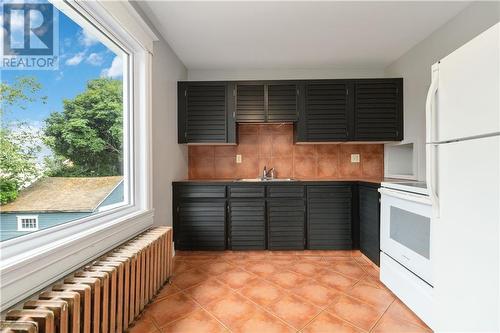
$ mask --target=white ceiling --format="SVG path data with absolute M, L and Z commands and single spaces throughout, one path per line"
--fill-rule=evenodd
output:
M 189 70 L 211 69 L 221 70 L 234 69 L 297 68 L 384 68 L 464 9 L 470 2 L 374 2 L 212 2 L 148 1 L 138 3 Z

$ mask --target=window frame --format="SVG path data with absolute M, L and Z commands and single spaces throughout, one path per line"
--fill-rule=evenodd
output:
M 35 231 L 39 230 L 39 216 L 37 215 L 31 215 L 23 214 L 21 215 L 16 215 L 17 223 L 17 231 Z M 23 227 L 23 220 L 28 220 L 26 219 L 31 219 L 35 220 L 35 227 L 33 228 L 29 228 Z
M 0 247 L 0 293 L 2 297 L 0 312 L 12 306 L 92 260 L 148 228 L 153 224 L 152 192 L 151 121 L 151 60 L 154 41 L 158 39 L 129 2 L 117 2 L 55 1 L 50 0 L 54 6 L 81 26 L 103 34 L 128 54 L 127 71 L 123 77 L 128 94 L 127 105 L 124 104 L 124 133 L 128 132 L 129 136 L 124 135 L 124 195 L 126 204 L 116 206 L 93 215 L 1 242 Z M 125 107 L 129 111 L 125 120 Z

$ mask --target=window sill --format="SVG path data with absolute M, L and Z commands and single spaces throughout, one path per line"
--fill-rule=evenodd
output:
M 153 210 L 136 211 L 109 222 L 87 227 L 87 230 L 61 238 L 57 241 L 36 249 L 36 252 L 30 251 L 26 255 L 20 254 L 1 261 L 0 266 L 0 292 L 2 299 L 0 306 L 0 312 L 16 304 L 41 289 L 67 275 L 78 268 L 112 249 L 151 226 L 153 222 Z M 78 224 L 81 226 L 86 224 Z

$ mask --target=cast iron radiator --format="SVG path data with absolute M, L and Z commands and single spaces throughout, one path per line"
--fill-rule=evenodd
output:
M 72 333 L 120 333 L 126 330 L 147 304 L 172 275 L 173 264 L 172 231 L 171 227 L 157 227 L 146 231 L 116 248 L 62 280 L 61 282 L 51 286 L 49 291 L 42 291 L 36 298 L 25 302 L 22 309 L 13 309 L 7 312 L 5 320 L 0 323 L 0 332 Z

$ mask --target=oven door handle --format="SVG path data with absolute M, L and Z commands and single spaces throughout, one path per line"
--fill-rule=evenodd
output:
M 379 188 L 379 192 L 383 195 L 387 195 L 393 197 L 404 200 L 416 202 L 428 205 L 431 205 L 431 201 L 429 197 L 426 196 L 399 191 L 386 188 Z

